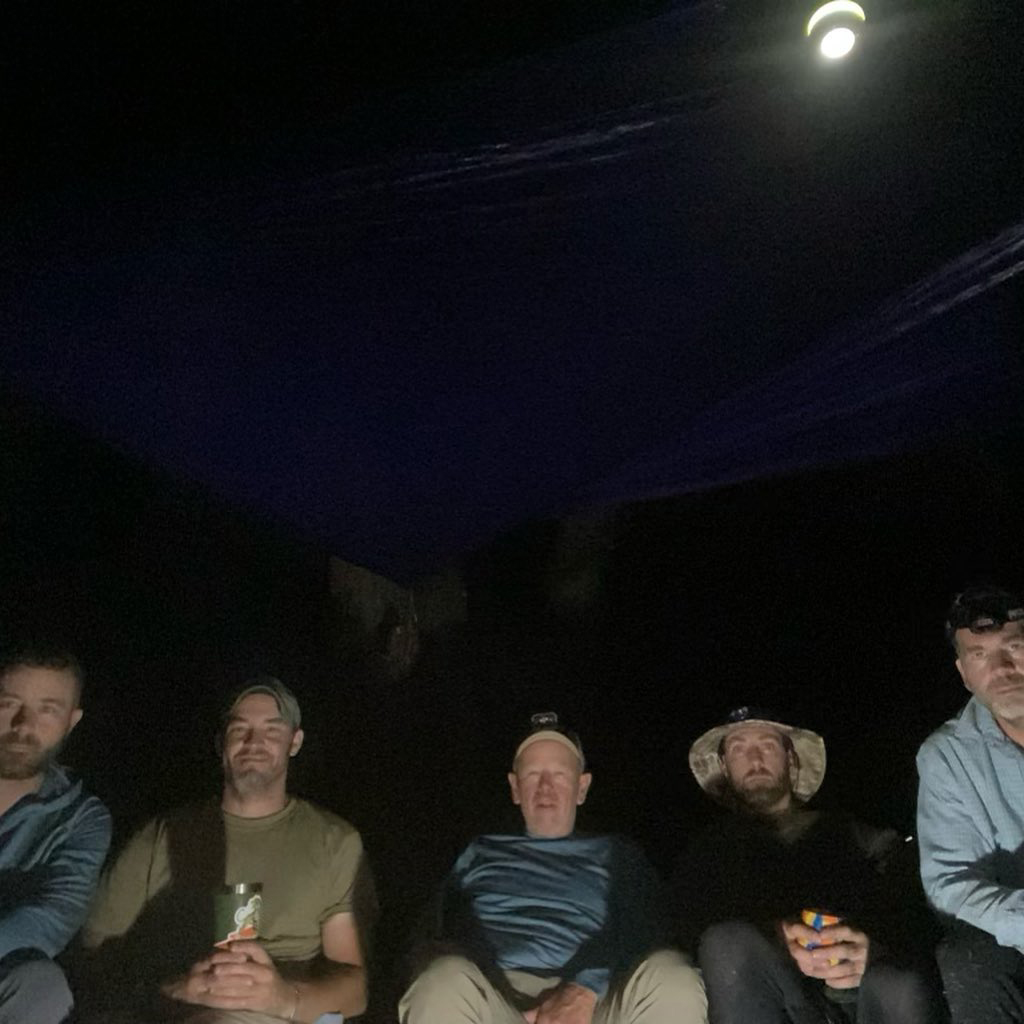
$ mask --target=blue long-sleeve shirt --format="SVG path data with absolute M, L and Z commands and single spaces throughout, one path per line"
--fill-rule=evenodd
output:
M 989 710 L 973 697 L 958 718 L 947 722 L 924 742 L 918 755 L 919 776 L 918 829 L 923 884 L 930 903 L 941 912 L 964 921 L 993 935 L 999 944 L 1024 950 L 1024 751 L 1002 732 Z
M 62 768 L 51 764 L 38 791 L 21 799 L 0 816 L 0 959 L 17 950 L 32 949 L 51 957 L 63 950 L 84 921 L 110 841 L 112 819 L 100 800 L 84 793 L 81 782 L 70 778 Z
M 574 835 L 554 840 L 513 835 L 488 835 L 474 840 L 459 857 L 446 883 L 449 912 L 456 903 L 471 915 L 473 927 L 482 934 L 498 968 L 522 970 L 542 976 L 556 976 L 589 988 L 600 996 L 606 992 L 612 973 L 630 965 L 657 946 L 662 934 L 658 880 L 637 846 L 619 837 Z

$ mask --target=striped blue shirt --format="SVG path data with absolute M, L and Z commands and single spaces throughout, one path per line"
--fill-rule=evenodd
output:
M 918 827 L 922 880 L 930 903 L 937 911 L 968 923 L 993 935 L 999 944 L 1024 950 L 1024 751 L 1003 733 L 989 710 L 973 697 L 958 718 L 948 721 L 924 742 L 917 757 L 919 774 Z
M 570 980 L 603 996 L 615 971 L 630 965 L 657 945 L 660 889 L 652 869 L 637 846 L 619 837 L 574 835 L 552 839 L 510 835 L 483 835 L 470 844 L 455 864 L 447 885 L 467 899 L 477 926 L 483 930 L 499 967 Z

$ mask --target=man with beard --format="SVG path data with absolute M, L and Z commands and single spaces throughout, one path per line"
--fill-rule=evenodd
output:
M 99 800 L 83 792 L 82 784 L 55 762 L 62 743 L 80 719 L 81 670 L 73 656 L 52 648 L 19 651 L 0 662 L 0 1024 L 57 1024 L 67 1016 L 73 1001 L 64 975 L 52 958 L 62 951 L 83 922 L 110 842 L 111 818 Z
M 518 746 L 508 778 L 512 800 L 521 811 L 526 833 L 479 836 L 462 852 L 445 883 L 430 944 L 422 957 L 423 965 L 399 1006 L 401 1024 L 597 1024 L 706 1024 L 706 999 L 697 971 L 678 952 L 661 949 L 659 884 L 639 848 L 619 837 L 580 834 L 575 831 L 576 810 L 585 801 L 591 782 L 578 736 L 560 726 L 554 712 L 533 716 L 533 726 Z
M 220 798 L 157 817 L 131 839 L 104 878 L 83 936 L 87 955 L 83 982 L 91 982 L 92 1002 L 85 1015 L 105 1020 L 175 1019 L 205 1024 L 262 1024 L 281 1020 L 311 1022 L 333 1014 L 359 1016 L 367 1004 L 360 922 L 370 892 L 359 834 L 344 820 L 287 792 L 288 767 L 304 743 L 299 706 L 292 692 L 274 678 L 260 677 L 248 683 L 229 700 L 218 740 L 224 778 Z M 218 890 L 248 883 L 262 887 L 257 938 L 232 940 L 215 949 L 214 902 Z
M 805 806 L 824 780 L 825 744 L 818 734 L 783 723 L 774 714 L 743 707 L 700 737 L 690 748 L 690 766 L 700 786 L 731 813 L 697 837 L 678 867 L 676 890 L 680 936 L 685 948 L 696 948 L 708 995 L 710 1024 L 821 1024 L 854 1021 L 858 1024 L 915 1024 L 939 1020 L 937 998 L 929 982 L 926 960 L 915 948 L 914 906 L 890 875 L 899 845 L 895 833 L 875 831 L 845 816 L 819 812 Z M 804 910 L 828 916 L 803 920 Z
M 962 712 L 931 735 L 921 747 L 918 758 L 920 780 L 918 810 L 922 878 L 929 901 L 939 913 L 945 935 L 937 953 L 954 1024 L 1024 1022 L 1024 748 L 1024 601 L 1018 595 L 992 587 L 977 587 L 958 595 L 948 613 L 945 632 L 956 654 L 956 668 L 971 698 Z

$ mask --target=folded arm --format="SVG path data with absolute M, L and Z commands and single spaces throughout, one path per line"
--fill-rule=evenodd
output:
M 992 829 L 984 830 L 986 818 L 983 809 L 967 807 L 964 795 L 943 758 L 933 751 L 920 764 L 921 779 L 918 803 L 918 826 L 922 880 L 929 901 L 934 908 L 992 934 L 1001 945 L 1024 948 L 1024 890 L 1001 884 L 992 878 L 988 867 L 998 854 Z
M 99 802 L 91 802 L 83 809 L 66 838 L 46 861 L 18 875 L 18 894 L 0 915 L 0 958 L 18 949 L 35 949 L 52 958 L 65 948 L 85 919 L 110 842 L 111 824 L 109 813 Z

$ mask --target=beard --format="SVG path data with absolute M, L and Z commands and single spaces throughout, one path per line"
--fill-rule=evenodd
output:
M 271 774 L 267 771 L 251 767 L 235 771 L 230 771 L 228 775 L 229 781 L 238 792 L 246 795 L 262 793 L 270 787 L 272 780 Z
M 0 737 L 0 779 L 14 781 L 24 781 L 42 774 L 57 755 L 60 747 L 43 748 L 35 738 L 19 737 L 13 733 L 7 733 Z
M 771 809 L 793 791 L 788 773 L 780 777 L 774 777 L 770 775 L 758 775 L 742 780 L 741 786 L 732 786 L 735 798 L 740 805 L 754 813 L 762 813 Z
M 1000 686 L 988 696 L 988 700 L 982 703 L 988 703 L 989 708 L 997 717 L 1009 722 L 1015 723 L 1024 719 L 1024 678 L 1017 677 Z
M 254 761 L 248 760 L 241 764 L 225 763 L 224 768 L 226 781 L 230 783 L 237 792 L 243 795 L 258 795 L 270 789 L 277 780 L 279 772 L 271 759 Z

